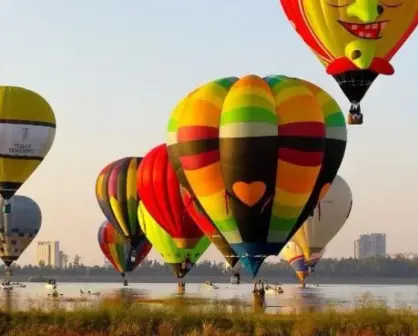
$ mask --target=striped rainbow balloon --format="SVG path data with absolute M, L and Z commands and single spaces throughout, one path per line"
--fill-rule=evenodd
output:
M 98 241 L 100 248 L 105 256 L 119 273 L 131 272 L 138 266 L 151 250 L 152 246 L 144 236 L 135 248 L 131 246 L 130 242 L 119 233 L 110 222 L 106 221 L 100 226 L 98 233 Z
M 209 83 L 196 90 L 181 102 L 172 115 L 168 131 L 168 145 L 179 158 L 176 171 L 183 186 L 189 189 L 216 227 L 254 276 L 265 258 L 270 255 L 277 255 L 289 239 L 316 187 L 323 166 L 327 132 L 326 119 L 320 97 L 306 81 L 282 76 L 271 76 L 264 78 L 250 75 L 242 78 L 224 78 Z

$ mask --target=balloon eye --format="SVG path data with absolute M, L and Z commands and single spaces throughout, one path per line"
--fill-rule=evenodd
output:
M 380 1 L 381 3 L 381 5 L 378 5 L 378 13 L 381 14 L 383 13 L 384 9 L 384 7 L 391 8 L 396 8 L 401 6 L 405 2 L 402 0 L 383 0 L 385 1 Z M 379 7 L 381 8 L 379 11 Z
M 353 0 L 327 0 L 326 3 L 327 5 L 331 7 L 338 8 L 346 7 L 353 3 Z

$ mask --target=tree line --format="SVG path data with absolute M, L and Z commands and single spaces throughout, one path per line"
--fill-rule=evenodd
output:
M 395 257 L 377 257 L 365 259 L 344 258 L 342 259 L 332 259 L 324 258 L 318 263 L 312 276 L 331 277 L 418 277 L 418 258 L 412 259 L 406 259 L 400 256 Z M 22 266 L 17 265 L 13 266 L 13 274 L 18 275 L 26 275 L 31 276 L 40 275 L 97 276 L 114 275 L 118 273 L 112 267 L 96 266 L 86 266 L 78 262 L 70 263 L 62 268 L 54 268 L 41 264 L 37 266 L 32 265 Z M 132 275 L 143 276 L 171 276 L 172 272 L 169 265 L 159 263 L 153 260 L 145 259 L 132 273 Z M 225 264 L 220 262 L 202 261 L 194 266 L 192 270 L 189 274 L 193 276 L 221 276 L 227 274 L 231 274 L 232 270 L 225 270 Z M 259 273 L 261 277 L 282 277 L 294 276 L 294 272 L 288 264 L 284 261 L 274 263 L 266 261 L 262 266 Z M 242 268 L 240 273 L 244 276 L 249 274 L 246 270 Z M 0 272 L 4 269 L 3 265 L 0 269 Z

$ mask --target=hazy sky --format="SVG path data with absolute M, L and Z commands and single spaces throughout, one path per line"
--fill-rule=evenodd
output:
M 22 86 L 38 92 L 48 100 L 56 113 L 57 133 L 54 145 L 46 159 L 18 193 L 35 198 L 42 208 L 44 219 L 42 228 L 37 238 L 20 259 L 20 263 L 35 263 L 37 240 L 60 240 L 63 250 L 72 258 L 78 252 L 85 264 L 104 263 L 96 239 L 98 227 L 104 218 L 95 199 L 94 187 L 97 174 L 106 163 L 121 157 L 143 155 L 154 146 L 165 141 L 166 126 L 170 112 L 178 101 L 197 86 L 220 77 L 253 73 L 263 76 L 270 74 L 285 74 L 310 80 L 330 92 L 346 111 L 349 105 L 335 81 L 326 75 L 323 67 L 296 34 L 282 12 L 277 0 L 235 0 L 117 1 L 111 0 L 69 1 L 32 0 L 11 1 L 1 0 L 0 25 L 0 84 Z M 326 256 L 353 256 L 353 242 L 359 233 L 386 232 L 389 253 L 408 251 L 418 252 L 417 236 L 418 162 L 417 156 L 418 136 L 418 78 L 417 73 L 418 35 L 414 34 L 392 62 L 397 72 L 394 76 L 378 79 L 370 90 L 363 104 L 365 123 L 362 127 L 349 127 L 348 148 L 340 173 L 351 185 L 354 196 L 354 204 L 350 219 L 329 246 Z M 219 254 L 212 249 L 204 257 L 220 259 Z

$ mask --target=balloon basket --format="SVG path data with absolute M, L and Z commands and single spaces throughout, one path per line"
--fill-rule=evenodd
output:
M 10 203 L 6 203 L 5 205 L 4 203 L 2 210 L 4 214 L 10 214 L 11 212 L 11 205 Z

